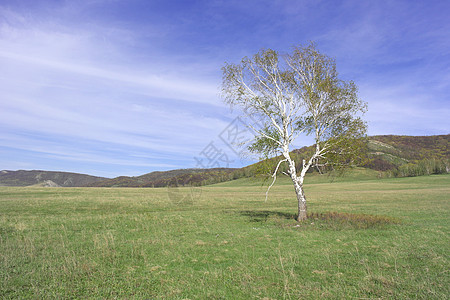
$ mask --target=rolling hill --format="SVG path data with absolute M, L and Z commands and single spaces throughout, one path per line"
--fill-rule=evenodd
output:
M 448 135 L 422 136 L 410 136 L 384 135 L 372 136 L 368 138 L 367 146 L 365 155 L 369 158 L 368 162 L 360 166 L 366 168 L 386 173 L 390 176 L 396 176 L 398 170 L 407 167 L 412 167 L 419 164 L 427 163 L 443 165 L 448 169 L 450 168 L 449 160 L 450 158 L 450 134 Z M 267 165 L 274 170 L 277 159 L 273 158 L 266 161 L 262 161 L 246 167 L 237 170 L 232 173 L 233 178 L 250 177 L 260 174 L 262 169 L 267 169 Z M 301 168 L 300 164 L 308 152 L 312 150 L 315 146 L 308 146 L 292 151 L 291 156 L 297 164 L 297 169 Z M 284 171 L 281 167 L 281 171 Z
M 367 167 L 383 171 L 395 168 L 407 163 L 412 163 L 426 159 L 450 159 L 450 134 L 448 135 L 424 136 L 408 136 L 386 135 L 373 136 L 369 138 L 368 149 L 373 161 Z
M 92 183 L 104 180 L 107 178 L 93 176 L 84 174 L 51 171 L 33 170 L 29 171 L 23 170 L 14 171 L 4 170 L 0 172 L 0 186 L 26 186 L 37 185 L 53 187 L 76 187 L 85 186 Z
M 230 168 L 215 168 L 211 169 L 180 169 L 161 172 L 162 171 L 157 171 L 134 177 L 121 176 L 116 178 L 93 182 L 87 185 L 91 187 L 160 187 L 186 185 L 199 185 L 209 180 L 215 180 L 224 181 L 229 180 L 229 175 L 233 173 L 236 169 Z
M 167 171 L 157 171 L 134 177 L 122 176 L 111 179 L 81 174 L 61 172 L 41 171 L 0 171 L 0 186 L 27 186 L 34 185 L 72 187 L 158 187 L 188 185 L 201 185 L 217 183 L 235 179 L 253 177 L 263 173 L 263 169 L 273 164 L 275 158 L 259 162 L 239 169 L 227 168 L 203 169 L 182 169 Z M 400 176 L 411 176 L 420 175 L 420 172 L 415 172 L 414 167 L 422 164 L 424 168 L 435 168 L 438 164 L 440 169 L 449 172 L 450 146 L 450 134 L 446 135 L 420 136 L 379 135 L 369 137 L 367 147 L 367 155 L 371 161 L 361 166 L 374 170 Z M 313 145 L 292 151 L 292 155 L 297 163 L 301 162 Z

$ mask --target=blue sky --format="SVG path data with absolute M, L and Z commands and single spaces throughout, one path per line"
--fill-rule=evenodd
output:
M 343 79 L 356 81 L 361 99 L 368 102 L 369 110 L 365 117 L 369 124 L 369 134 L 429 135 L 450 133 L 450 24 L 448 20 L 450 1 L 366 1 L 362 0 L 330 1 L 233 1 L 159 1 L 145 0 L 13 1 L 3 0 L 0 5 L 0 170 L 35 169 L 69 171 L 109 177 L 124 175 L 134 176 L 157 170 L 199 167 L 199 158 L 214 154 L 220 166 L 240 167 L 253 160 L 239 158 L 220 138 L 236 116 L 220 100 L 221 68 L 225 62 L 237 63 L 242 57 L 252 55 L 264 47 L 287 53 L 291 46 L 315 41 L 320 51 L 336 59 L 337 67 Z M 311 139 L 301 137 L 294 147 L 311 144 Z

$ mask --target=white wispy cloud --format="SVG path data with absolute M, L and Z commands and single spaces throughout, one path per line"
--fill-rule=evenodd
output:
M 221 77 L 220 68 L 225 61 L 234 62 L 261 49 L 270 47 L 285 52 L 290 46 L 315 40 L 324 53 L 336 58 L 338 69 L 344 78 L 355 80 L 360 89 L 361 98 L 369 102 L 369 134 L 437 134 L 448 133 L 450 65 L 448 54 L 450 50 L 450 26 L 444 13 L 449 4 L 402 1 L 377 2 L 359 1 L 229 1 L 179 2 L 175 5 L 145 1 L 85 0 L 54 2 L 39 1 L 29 6 L 0 4 L 0 92 L 0 152 L 6 159 L 1 164 L 43 168 L 55 160 L 60 168 L 71 166 L 104 174 L 123 174 L 121 169 L 133 175 L 146 169 L 150 170 L 194 166 L 193 158 L 228 125 L 232 117 L 218 96 Z M 20 159 L 14 156 L 15 151 L 21 151 L 26 158 Z M 299 140 L 298 148 L 309 141 Z M 41 167 L 38 157 L 47 164 Z
M 0 123 L 4 129 L 17 132 L 25 131 L 48 137 L 69 137 L 74 140 L 90 140 L 120 147 L 132 157 L 135 152 L 170 153 L 172 157 L 182 156 L 191 158 L 225 126 L 226 122 L 215 114 L 208 116 L 196 115 L 201 106 L 223 108 L 217 97 L 217 84 L 183 74 L 176 76 L 170 72 L 164 73 L 158 63 L 135 59 L 128 61 L 115 58 L 126 55 L 123 47 L 111 43 L 106 51 L 101 51 L 104 42 L 95 40 L 104 32 L 86 32 L 82 30 L 66 32 L 66 28 L 49 30 L 46 23 L 43 28 L 20 15 L 10 12 L 8 16 L 9 22 L 2 24 L 0 28 L 1 43 L 0 62 L 4 68 L 0 87 L 3 92 L 0 102 Z M 3 141 L 3 146 L 53 155 L 80 160 L 117 164 L 117 158 L 113 161 L 80 155 L 80 150 L 67 147 L 55 154 L 53 145 L 36 140 L 31 143 L 20 143 L 12 138 Z M 173 163 L 138 163 L 150 167 L 175 166 Z M 122 164 L 137 164 L 133 158 L 119 160 Z M 180 109 L 170 102 L 184 103 L 186 110 Z M 192 136 L 192 132 L 202 132 L 203 136 Z M 169 159 L 168 155 L 162 155 L 165 162 Z M 163 101 L 168 105 L 154 105 Z M 153 63 L 156 68 L 145 68 Z M 190 67 L 183 67 L 184 72 L 189 71 Z M 110 57 L 106 59 L 103 54 Z
M 99 80 L 115 81 L 117 84 L 126 85 L 150 96 L 173 98 L 216 105 L 217 101 L 212 101 L 217 95 L 217 85 L 210 82 L 198 81 L 187 76 L 183 78 L 167 75 L 158 71 L 152 72 L 151 64 L 147 70 L 139 66 L 139 60 L 132 63 L 114 64 L 100 64 L 95 61 L 101 61 L 102 53 L 97 53 L 98 56 L 86 57 L 90 52 L 96 53 L 90 49 L 102 49 L 101 45 L 96 45 L 91 39 L 83 38 L 76 34 L 62 34 L 58 32 L 42 32 L 35 28 L 31 29 L 12 32 L 7 28 L 2 30 L 2 50 L 0 50 L 0 57 L 9 61 L 14 60 L 19 64 L 24 65 L 31 69 L 37 69 L 37 73 L 43 71 L 38 69 L 74 74 L 81 76 L 92 77 Z M 178 68 L 174 64 L 173 68 Z

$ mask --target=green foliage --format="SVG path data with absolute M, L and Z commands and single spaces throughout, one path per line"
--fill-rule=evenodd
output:
M 262 154 L 263 159 L 266 159 L 276 154 L 279 147 L 276 141 L 280 141 L 282 137 L 278 131 L 272 127 L 268 126 L 261 130 L 265 135 L 259 135 L 255 137 L 255 141 L 247 148 L 251 153 Z
M 447 159 L 426 159 L 420 160 L 414 163 L 410 163 L 404 164 L 392 170 L 388 174 L 388 176 L 397 177 L 410 177 L 427 175 L 438 174 L 445 174 L 450 172 L 450 161 Z
M 254 142 L 249 148 L 250 152 L 259 153 L 266 160 L 257 168 L 265 174 L 271 167 L 273 173 L 281 160 L 286 160 L 293 180 L 297 182 L 297 173 L 301 172 L 301 178 L 312 167 L 325 170 L 338 169 L 363 163 L 363 158 L 365 151 L 366 125 L 361 116 L 367 109 L 367 104 L 358 98 L 356 84 L 351 81 L 345 81 L 339 78 L 334 60 L 318 51 L 314 42 L 307 45 L 294 47 L 290 53 L 281 55 L 276 51 L 269 49 L 260 51 L 251 58 L 244 57 L 239 64 L 227 64 L 222 68 L 223 72 L 222 94 L 225 102 L 244 111 L 246 115 L 252 115 L 249 126 L 257 132 Z M 312 135 L 316 144 L 298 161 L 292 163 L 288 149 L 297 137 L 303 135 Z M 277 156 L 274 166 L 270 167 L 266 162 L 274 163 L 267 158 Z M 283 173 L 284 166 L 280 166 Z

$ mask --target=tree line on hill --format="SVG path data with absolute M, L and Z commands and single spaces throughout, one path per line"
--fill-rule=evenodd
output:
M 227 181 L 258 176 L 262 177 L 267 176 L 275 169 L 275 159 L 267 159 L 245 167 L 236 169 L 230 168 L 200 169 L 183 169 L 160 172 L 154 172 L 134 177 L 121 176 L 111 179 L 81 174 L 62 172 L 40 171 L 0 171 L 0 186 L 22 186 L 39 185 L 72 187 L 76 186 L 97 187 L 156 187 L 179 186 L 196 186 L 207 185 Z M 366 153 L 361 153 L 369 158 L 364 164 L 359 166 L 379 171 L 384 177 L 404 177 L 450 173 L 450 134 L 448 135 L 426 136 L 405 136 L 387 135 L 373 136 L 368 138 Z M 296 164 L 301 164 L 304 156 L 315 146 L 310 146 L 292 151 L 292 157 Z M 280 166 L 280 173 L 286 171 L 287 166 Z M 316 169 L 309 172 L 318 172 Z M 325 169 L 320 172 L 330 171 Z

